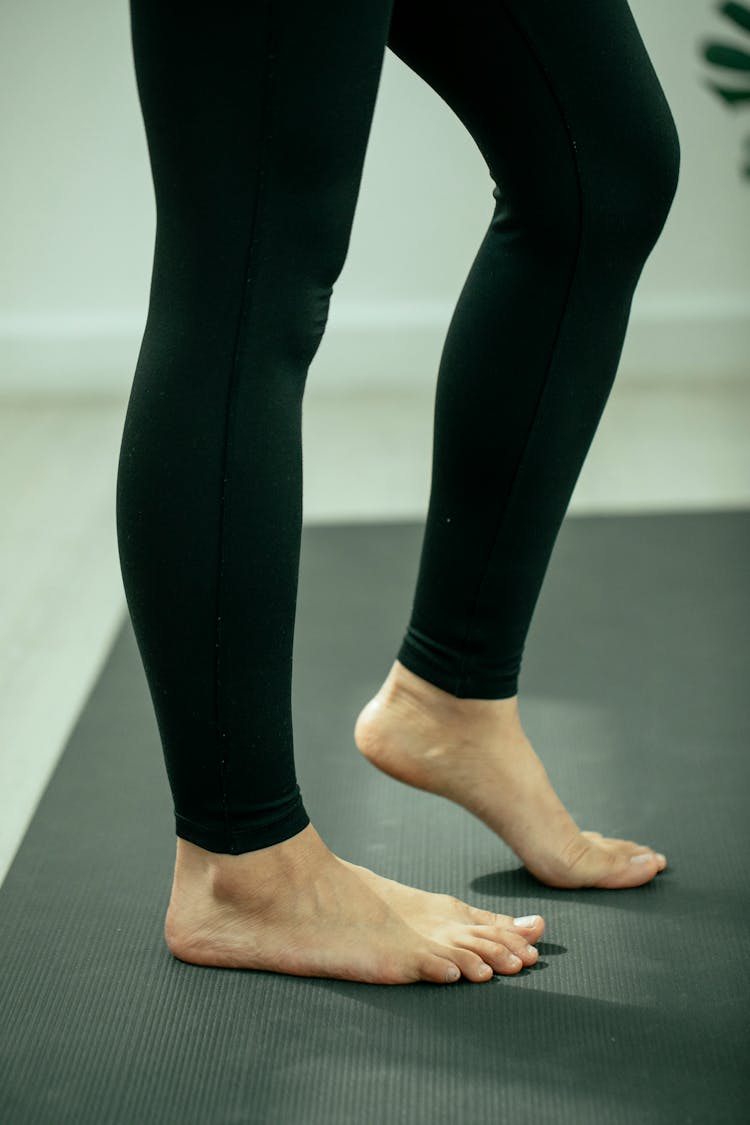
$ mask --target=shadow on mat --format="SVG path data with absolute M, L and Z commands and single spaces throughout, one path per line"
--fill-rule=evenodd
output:
M 680 1119 L 701 1120 L 701 1103 L 709 1116 L 711 1097 L 702 1068 L 689 1064 L 703 1056 L 707 1035 L 719 1033 L 712 1020 L 692 1021 L 681 1003 L 669 1012 L 654 998 L 651 1003 L 630 1003 L 561 994 L 532 987 L 530 978 L 541 979 L 538 969 L 476 985 L 466 980 L 444 988 L 423 982 L 403 988 L 350 985 L 344 982 L 315 980 L 306 985 L 335 998 L 341 1019 L 335 1027 L 316 1023 L 316 1044 L 299 1042 L 299 1049 L 335 1066 L 338 1053 L 341 1065 L 355 1072 L 375 1069 L 381 1075 L 400 1073 L 406 1086 L 417 1090 L 427 1080 L 445 1088 L 445 1098 L 459 1086 L 475 1092 L 512 1084 L 516 1097 L 540 1098 L 543 1106 L 569 1101 L 580 1106 L 626 1104 L 632 1121 L 677 1121 L 680 1107 L 699 1116 Z M 712 1090 L 724 1083 L 728 1094 L 737 1084 L 737 1074 L 728 1061 L 712 1071 Z M 565 952 L 564 947 L 540 942 L 545 957 Z
M 551 887 L 538 880 L 523 867 L 512 870 L 490 872 L 474 877 L 469 885 L 473 893 L 496 898 L 527 898 L 539 902 L 569 903 L 574 902 L 584 905 L 616 905 L 619 910 L 642 910 L 645 896 L 649 896 L 651 904 L 656 900 L 661 904 L 668 901 L 664 896 L 668 884 L 675 873 L 671 862 L 669 867 L 650 882 L 637 887 L 620 889 L 592 888 L 568 889 Z M 538 906 L 538 912 L 544 913 L 542 908 Z M 670 896 L 675 888 L 669 888 Z

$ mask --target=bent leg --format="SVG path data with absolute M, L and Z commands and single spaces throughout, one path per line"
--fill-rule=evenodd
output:
M 666 865 L 665 857 L 633 841 L 581 831 L 554 790 L 520 722 L 516 693 L 524 640 L 560 524 L 616 374 L 635 284 L 669 210 L 678 177 L 679 145 L 671 115 L 625 1 L 512 0 L 490 5 L 468 0 L 450 20 L 423 0 L 396 0 L 389 44 L 457 112 L 482 151 L 495 185 L 495 211 L 456 306 L 442 354 L 436 395 L 432 488 L 411 620 L 388 678 L 355 722 L 354 742 L 369 761 L 399 780 L 458 802 L 496 831 L 540 881 L 559 888 L 625 888 L 649 883 Z
M 388 46 L 447 102 L 476 140 L 494 183 L 495 210 L 457 302 L 444 344 L 436 390 L 431 494 L 411 618 L 397 657 L 402 666 L 457 697 L 497 699 L 515 697 L 525 640 L 554 543 L 617 371 L 636 282 L 667 217 L 677 182 L 680 152 L 674 121 L 626 1 L 507 0 L 490 5 L 469 0 L 456 13 L 421 0 L 395 0 Z

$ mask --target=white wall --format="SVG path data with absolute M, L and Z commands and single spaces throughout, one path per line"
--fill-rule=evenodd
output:
M 86 389 L 127 393 L 145 320 L 153 248 L 154 208 L 148 159 L 132 64 L 127 0 L 104 4 L 99 0 L 1 0 L 0 29 L 0 390 L 70 391 Z M 356 382 L 433 383 L 449 316 L 493 210 L 492 186 L 485 165 L 459 121 L 424 82 L 387 51 L 347 262 L 334 291 L 328 328 L 310 373 L 317 385 L 350 386 Z M 744 378 L 750 374 L 750 179 L 741 177 L 744 138 L 750 131 L 748 105 L 730 110 L 702 85 L 710 70 L 697 52 L 705 35 L 750 48 L 750 36 L 734 29 L 707 0 L 631 0 L 631 6 L 677 122 L 682 152 L 680 186 L 664 231 L 647 263 L 637 290 L 618 378 Z

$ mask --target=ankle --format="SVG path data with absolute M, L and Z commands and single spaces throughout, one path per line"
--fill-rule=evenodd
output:
M 395 660 L 379 694 L 387 705 L 395 707 L 415 708 L 444 723 L 456 719 L 462 722 L 488 722 L 495 726 L 498 722 L 511 725 L 520 725 L 517 695 L 508 698 L 494 699 L 463 698 L 446 691 L 417 675 Z
M 199 887 L 217 900 L 229 900 L 239 897 L 246 901 L 249 895 L 261 899 L 270 893 L 273 898 L 277 893 L 280 880 L 285 886 L 309 880 L 309 870 L 320 863 L 330 853 L 311 823 L 302 831 L 278 844 L 236 855 L 208 851 L 178 836 L 175 870 L 175 886 Z

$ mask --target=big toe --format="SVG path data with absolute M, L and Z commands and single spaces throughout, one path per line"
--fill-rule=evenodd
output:
M 665 865 L 657 854 L 650 851 L 633 852 L 629 850 L 606 851 L 600 850 L 598 865 L 603 869 L 597 878 L 586 885 L 608 889 L 616 889 L 640 886 L 652 880 Z
M 630 840 L 608 837 L 597 831 L 585 830 L 580 834 L 596 845 L 609 851 L 623 856 L 627 855 L 631 859 L 637 855 L 651 854 L 655 856 L 658 864 L 658 871 L 664 870 L 667 865 L 667 857 L 649 846 Z M 646 861 L 636 860 L 638 864 Z
M 545 931 L 545 920 L 540 914 L 534 914 L 515 917 L 493 912 L 480 908 L 472 907 L 465 920 L 478 925 L 498 926 L 506 930 L 511 930 L 519 933 L 529 941 L 535 942 L 539 940 Z

